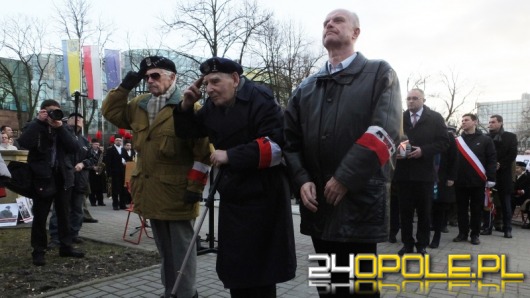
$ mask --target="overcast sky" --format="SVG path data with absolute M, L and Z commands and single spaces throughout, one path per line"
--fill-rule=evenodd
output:
M 466 87 L 476 86 L 475 96 L 482 101 L 519 99 L 524 92 L 530 92 L 530 1 L 522 0 L 366 0 L 301 0 L 257 0 L 260 4 L 273 10 L 278 19 L 290 18 L 302 24 L 309 37 L 319 46 L 323 20 L 328 12 L 336 8 L 345 8 L 356 12 L 360 18 L 361 34 L 355 48 L 369 58 L 387 60 L 397 72 L 402 86 L 402 93 L 406 91 L 406 79 L 412 74 L 435 75 L 442 71 L 448 73 L 451 68 L 460 75 L 459 81 L 466 82 Z M 114 36 L 117 49 L 122 42 L 125 49 L 126 32 L 133 33 L 135 37 L 144 36 L 161 25 L 159 17 L 174 7 L 175 0 L 158 0 L 154 1 L 136 0 L 90 0 L 93 13 L 113 22 L 119 28 Z M 1 15 L 20 13 L 38 15 L 48 19 L 54 16 L 52 3 L 63 3 L 57 0 L 23 0 L 19 1 L 2 1 Z

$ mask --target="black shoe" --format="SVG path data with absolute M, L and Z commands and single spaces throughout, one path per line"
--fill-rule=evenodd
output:
M 98 220 L 96 219 L 90 218 L 87 218 L 83 219 L 83 222 L 86 223 L 98 223 Z
M 446 225 L 444 228 L 442 228 L 441 232 L 444 233 L 449 233 L 449 231 Z
M 119 210 L 119 208 L 117 207 L 113 207 L 113 210 Z
M 476 245 L 480 244 L 479 236 L 471 236 L 471 241 L 470 239 L 471 244 Z
M 453 240 L 453 242 L 458 242 L 467 241 L 467 235 L 459 234 L 458 233 L 457 238 L 456 236 Z
M 439 243 L 440 239 L 441 236 L 439 232 L 435 232 L 435 233 L 431 242 L 429 246 L 431 248 L 437 248 L 439 247 Z
M 91 203 L 92 208 L 93 207 L 96 207 L 98 205 Z
M 508 231 L 504 232 L 504 238 L 512 238 L 512 236 L 511 231 Z
M 48 250 L 52 250 L 58 248 L 60 245 L 60 243 L 55 241 L 51 241 L 48 245 L 47 248 Z
M 390 234 L 389 237 L 389 242 L 391 243 L 395 243 L 397 242 L 396 235 L 392 234 Z
M 503 228 L 498 226 L 497 226 L 494 227 L 495 231 L 497 231 L 502 232 L 503 230 Z
M 530 223 L 529 223 L 522 225 L 521 228 L 524 229 L 530 229 Z
M 80 258 L 84 258 L 85 254 L 83 252 L 77 251 L 72 248 L 68 248 L 64 249 L 62 247 L 59 251 L 59 256 L 62 257 L 67 257 Z
M 406 246 L 402 246 L 404 247 L 398 251 L 398 255 L 402 256 L 407 253 L 413 253 L 414 251 L 413 247 L 412 247 L 405 245 Z
M 105 206 L 107 205 L 103 203 L 99 203 L 98 206 Z
M 127 206 L 120 206 L 119 209 L 123 210 L 127 209 Z
M 80 244 L 84 242 L 84 240 L 78 237 L 76 237 L 72 239 L 72 242 L 76 244 Z
M 458 223 L 456 222 L 450 221 L 449 224 L 450 226 L 457 227 L 458 225 Z
M 418 247 L 417 249 L 417 253 L 424 255 L 427 254 L 426 248 L 424 247 Z
M 485 228 L 481 233 L 480 231 L 480 235 L 492 235 L 492 230 L 488 228 Z
M 35 266 L 43 266 L 46 264 L 45 259 L 45 253 L 43 252 L 37 251 L 33 251 L 32 254 L 32 261 Z

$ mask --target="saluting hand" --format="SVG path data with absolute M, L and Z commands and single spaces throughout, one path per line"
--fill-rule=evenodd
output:
M 183 99 L 181 103 L 181 109 L 183 110 L 187 110 L 193 107 L 194 103 L 198 101 L 202 96 L 202 92 L 200 90 L 204 77 L 202 76 L 191 85 L 184 91 L 183 95 Z

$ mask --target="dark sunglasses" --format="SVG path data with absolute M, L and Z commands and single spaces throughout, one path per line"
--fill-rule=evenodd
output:
M 144 80 L 147 81 L 148 81 L 150 77 L 151 79 L 156 80 L 160 79 L 161 75 L 160 73 L 154 72 L 155 73 L 148 74 L 144 76 Z
M 410 100 L 417 100 L 422 99 L 422 98 L 415 96 L 411 97 L 408 97 L 405 99 Z

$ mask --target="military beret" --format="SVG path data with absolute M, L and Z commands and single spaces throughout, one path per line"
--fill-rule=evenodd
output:
M 214 72 L 231 73 L 236 72 L 240 75 L 244 72 L 240 64 L 229 59 L 218 57 L 213 57 L 203 62 L 200 66 L 200 70 L 203 75 L 206 75 Z
M 518 166 L 526 168 L 527 164 L 525 162 L 517 161 L 516 164 L 516 166 Z
M 150 69 L 157 68 L 163 69 L 176 73 L 176 67 L 174 63 L 174 62 L 167 58 L 159 56 L 151 56 L 143 59 L 140 64 L 140 70 L 145 72 L 146 71 Z
M 100 143 L 99 139 L 95 138 L 93 138 L 92 140 L 91 138 L 91 143 Z
M 118 134 L 115 134 L 114 137 L 114 139 L 118 139 L 116 138 L 122 139 L 123 138 L 122 135 Z
M 78 113 L 74 113 L 76 112 L 72 113 L 67 117 L 70 118 L 71 118 L 77 115 L 78 118 L 84 118 L 84 116 L 82 114 Z

